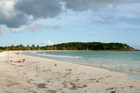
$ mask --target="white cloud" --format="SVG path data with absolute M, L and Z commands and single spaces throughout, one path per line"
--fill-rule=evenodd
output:
M 129 44 L 131 46 L 136 49 L 140 49 L 140 43 L 136 42 Z
M 19 28 L 11 28 L 9 29 L 13 32 L 19 32 L 25 30 L 27 30 L 27 26 L 26 25 L 22 25 L 24 26 L 20 26 Z
M 58 1 L 56 0 L 0 0 L 0 25 L 4 25 L 13 30 L 14 32 L 18 32 L 23 29 L 27 29 L 26 26 L 31 24 L 31 21 L 35 21 L 39 19 L 44 19 L 56 17 L 61 11 L 61 5 L 59 4 L 59 0 Z M 54 27 L 55 31 L 57 28 L 58 27 Z M 34 28 L 36 27 L 32 27 Z M 37 28 L 39 28 L 38 26 Z M 50 28 L 52 28 L 51 26 Z M 33 30 L 35 29 L 31 29 Z
M 109 10 L 113 10 L 114 6 L 113 4 L 109 4 L 108 7 Z
M 32 25 L 31 25 L 27 28 L 30 29 L 31 31 L 42 30 L 44 28 L 43 25 L 38 24 L 34 24 Z
M 45 25 L 44 27 L 47 28 L 51 28 L 55 30 L 58 30 L 62 27 L 60 25 L 50 26 Z
M 56 30 L 60 29 L 61 28 L 60 24 L 69 26 L 73 25 L 71 23 L 77 22 L 78 23 L 77 21 L 84 20 L 84 22 L 86 22 L 91 23 L 87 20 L 95 19 L 91 21 L 94 23 L 102 23 L 100 24 L 112 23 L 113 20 L 119 16 L 120 17 L 133 18 L 139 18 L 140 13 L 139 8 L 140 10 L 140 3 L 125 3 L 119 4 L 124 1 L 126 0 L 0 0 L 0 25 L 4 25 L 8 27 L 12 32 L 17 32 L 25 30 L 30 30 L 32 31 L 41 30 L 45 28 L 50 28 Z M 114 13 L 114 17 L 112 16 L 108 16 L 111 15 L 107 12 L 108 10 L 106 9 L 113 10 L 114 10 L 115 6 L 117 6 Z M 36 22 L 39 20 L 45 20 L 45 22 L 39 23 Z M 50 24 L 49 19 L 53 19 L 54 18 L 54 20 L 52 24 L 51 22 Z M 59 20 L 55 19 L 56 17 L 60 17 L 60 19 Z M 63 10 L 67 10 L 67 13 L 63 11 Z M 97 15 L 99 19 L 94 18 L 96 17 Z M 107 16 L 109 17 L 104 17 L 103 19 L 103 16 Z M 101 13 L 103 14 L 98 14 Z
M 28 21 L 24 14 L 19 11 L 15 10 L 14 5 L 15 5 L 17 0 L 0 0 L 0 25 L 3 24 L 1 25 L 6 25 L 8 27 L 12 27 L 16 28 L 22 25 L 26 25 L 28 22 Z
M 112 23 L 115 19 L 113 16 L 106 16 L 108 17 L 103 17 L 99 20 L 92 20 L 92 24 L 93 23 L 106 24 Z
M 47 43 L 46 41 L 42 42 L 46 45 L 55 45 L 50 41 L 48 39 Z
M 62 27 L 60 25 L 50 26 L 37 24 L 33 24 L 28 26 L 26 25 L 21 26 L 18 28 L 11 28 L 9 29 L 13 32 L 18 32 L 26 30 L 37 31 L 35 30 L 40 30 L 40 31 L 44 28 L 51 28 L 55 30 L 58 30 Z
M 140 49 L 140 43 L 136 42 L 135 43 L 134 47 L 137 49 Z
M 136 42 L 134 43 L 140 47 L 140 43 Z
M 15 12 L 16 12 L 14 9 L 15 0 L 1 0 L 0 3 L 1 16 L 2 15 L 3 15 L 7 18 L 9 18 L 7 19 L 11 18 L 15 16 Z
M 57 16 L 63 13 L 62 9 L 67 10 L 65 9 L 70 9 L 74 11 L 86 11 L 88 10 L 97 11 L 105 7 L 109 7 L 107 8 L 112 9 L 114 6 L 115 5 L 123 1 L 124 0 L 115 0 L 117 1 L 111 0 L 0 0 L 0 25 L 5 25 L 9 28 L 16 28 L 23 29 L 24 25 L 29 25 L 31 20 L 30 17 L 31 15 L 34 20 L 35 18 L 34 22 L 35 21 L 39 19 L 55 18 Z M 57 27 L 53 28 L 56 29 L 57 29 Z
M 140 10 L 139 12 L 140 7 L 140 3 L 126 3 L 128 4 L 124 3 L 126 4 L 121 4 L 117 6 L 115 10 L 116 10 L 117 14 L 117 16 L 128 18 L 140 18 Z

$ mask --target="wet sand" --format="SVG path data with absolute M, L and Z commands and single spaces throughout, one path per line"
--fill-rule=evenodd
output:
M 1 81 L 0 88 L 0 93 L 140 93 L 140 80 L 133 79 L 122 73 L 116 72 L 111 71 L 94 67 L 87 66 L 70 63 L 55 60 L 43 58 L 35 57 L 19 54 L 15 54 L 15 51 L 11 51 L 7 52 L 4 52 L 0 53 L 0 83 Z M 18 63 L 14 61 L 20 61 L 22 60 L 25 59 L 25 62 Z

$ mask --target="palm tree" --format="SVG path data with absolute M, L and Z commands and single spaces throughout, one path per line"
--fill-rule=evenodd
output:
M 13 44 L 10 48 L 10 50 L 15 50 L 15 46 Z
M 24 46 L 21 44 L 20 43 L 19 48 L 20 50 L 24 50 Z
M 31 46 L 31 50 L 34 50 L 35 49 L 35 45 L 34 44 Z
M 30 50 L 30 46 L 28 44 L 26 47 L 26 50 Z
M 39 44 L 38 46 L 37 44 L 36 50 L 40 50 Z

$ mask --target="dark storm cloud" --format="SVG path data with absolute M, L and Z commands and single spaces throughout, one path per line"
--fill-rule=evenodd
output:
M 122 0 L 0 0 L 0 25 L 5 25 L 9 28 L 20 28 L 22 26 L 27 25 L 32 21 L 34 21 L 29 18 L 29 16 L 32 16 L 34 20 L 40 19 L 53 18 L 59 15 L 62 11 L 62 5 L 65 5 L 61 2 L 65 3 L 66 10 L 67 9 L 72 9 L 74 11 L 84 11 L 88 10 L 97 11 L 100 9 L 106 7 L 104 6 L 109 6 L 110 9 L 115 5 L 121 1 L 124 1 Z M 59 28 L 60 27 L 55 27 L 55 29 Z
M 22 15 L 24 14 L 20 12 L 15 10 L 13 6 L 15 4 L 15 0 L 8 0 L 10 1 L 6 0 L 0 0 L 0 25 L 6 25 L 8 27 L 13 27 L 17 28 L 22 25 L 24 25 L 28 23 L 28 19 L 24 16 L 26 15 Z
M 9 19 L 9 18 L 6 17 L 1 15 L 1 14 L 0 12 L 1 17 L 0 18 L 0 24 L 6 25 L 8 27 L 12 27 L 17 28 L 21 26 L 22 25 L 24 25 L 28 23 L 28 20 L 24 15 L 20 14 L 22 15 L 17 14 L 13 17 Z
M 66 2 L 66 8 L 73 9 L 71 10 L 78 11 L 85 11 L 90 9 L 90 10 L 94 11 L 98 11 L 100 9 L 105 7 L 106 6 L 110 5 L 110 4 L 114 6 L 115 5 L 121 1 L 125 1 L 123 0 L 63 0 L 61 1 Z
M 57 0 L 20 0 L 22 1 L 18 1 L 15 6 L 15 10 L 16 9 L 22 12 L 27 15 L 31 15 L 35 18 L 46 18 L 50 17 L 51 18 L 56 16 L 59 15 L 60 11 L 61 13 L 61 6 Z
M 44 18 L 48 18 L 48 17 L 52 18 L 58 15 L 61 11 L 61 6 L 58 1 L 54 0 L 0 0 L 0 25 L 5 25 L 9 28 L 19 28 L 20 26 L 27 25 L 30 23 L 31 19 L 30 20 L 29 16 L 33 16 L 34 19 Z

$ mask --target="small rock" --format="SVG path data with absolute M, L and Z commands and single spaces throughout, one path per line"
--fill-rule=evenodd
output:
M 39 89 L 40 88 L 46 88 L 45 85 L 47 84 L 43 83 L 41 83 L 37 85 Z
M 56 93 L 56 91 L 54 90 L 48 90 L 48 92 L 46 93 Z
M 87 87 L 87 85 L 83 85 L 83 88 Z
M 109 89 L 105 89 L 108 90 L 112 90 L 114 88 L 107 88 Z
M 133 86 L 128 86 L 131 88 L 133 88 Z
M 100 82 L 98 80 L 95 82 Z
M 76 84 L 71 82 L 70 85 L 71 83 L 72 87 L 71 90 L 73 90 L 77 89 L 77 88 Z
M 72 69 L 66 69 L 66 71 L 72 71 Z
M 111 91 L 111 93 L 117 93 L 115 91 Z

